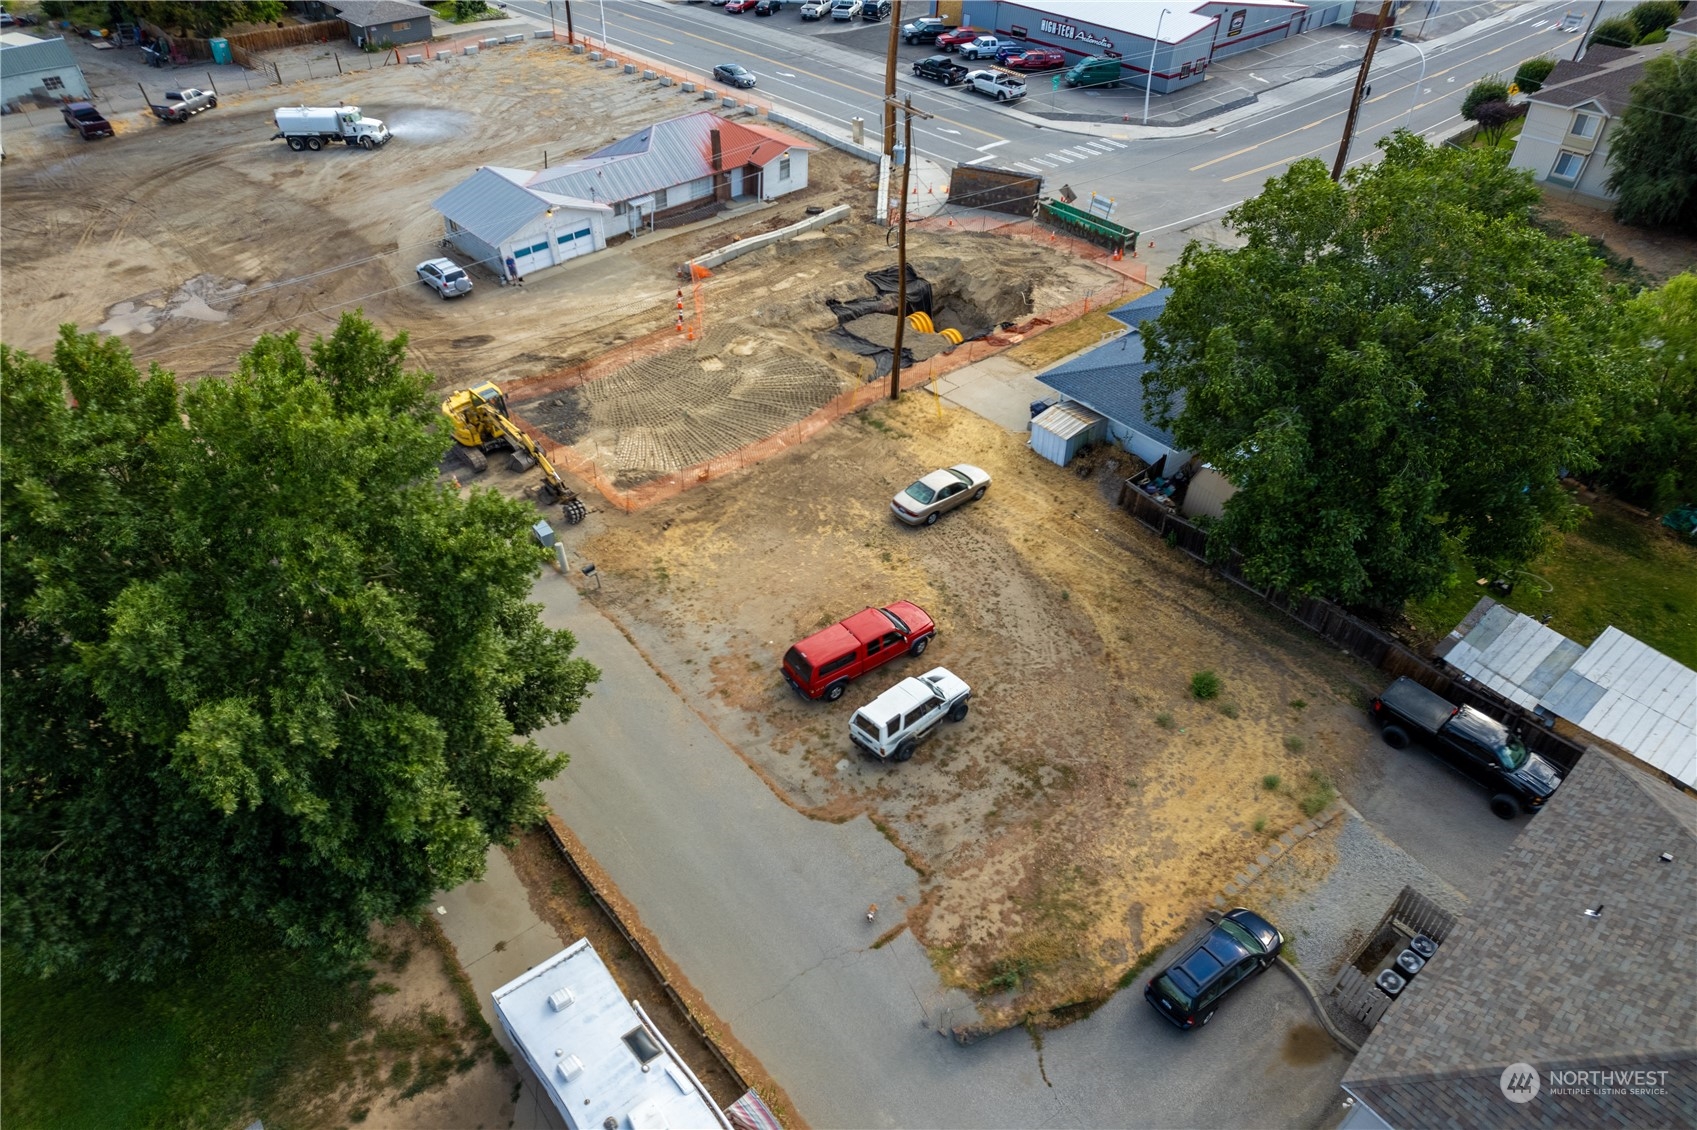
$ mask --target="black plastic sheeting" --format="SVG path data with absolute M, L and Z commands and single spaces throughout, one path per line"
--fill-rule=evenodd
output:
M 870 313 L 896 314 L 896 297 L 900 280 L 897 267 L 867 273 L 865 277 L 876 293 L 870 297 L 841 300 L 833 298 L 826 299 L 825 304 L 838 317 L 839 325 Z M 906 268 L 907 278 L 907 312 L 933 313 L 933 286 L 915 271 L 910 263 Z
M 869 380 L 888 375 L 892 367 L 893 349 L 860 337 L 842 328 L 830 332 L 838 347 L 855 354 L 872 358 L 874 368 Z M 911 350 L 903 348 L 903 367 L 908 368 L 916 363 Z

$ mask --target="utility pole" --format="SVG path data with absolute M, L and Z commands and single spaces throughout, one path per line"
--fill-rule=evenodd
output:
M 896 89 L 901 10 L 901 0 L 893 0 L 889 17 L 889 30 L 886 61 L 884 103 L 883 154 L 887 157 L 891 156 L 895 142 L 896 114 Z
M 1392 8 L 1392 0 L 1382 0 L 1381 7 L 1354 87 L 1340 147 L 1330 178 L 1336 183 L 1340 180 L 1346 166 L 1348 154 L 1371 63 L 1382 32 Z
M 568 27 L 568 43 L 575 45 L 575 34 L 571 6 L 571 0 L 564 0 L 565 11 Z
M 935 115 L 914 109 L 910 94 L 902 104 L 904 111 L 904 145 L 900 194 L 900 210 L 898 234 L 898 267 L 897 314 L 888 399 L 892 401 L 899 399 L 903 344 L 907 313 L 907 266 L 906 243 L 911 165 L 915 157 L 912 145 L 912 122 L 915 115 L 928 119 Z M 886 99 L 887 106 L 895 99 Z
M 1601 0 L 1599 0 L 1585 29 L 1581 35 L 1572 60 L 1576 62 L 1581 59 L 1586 49 L 1587 42 L 1598 20 L 1603 5 Z

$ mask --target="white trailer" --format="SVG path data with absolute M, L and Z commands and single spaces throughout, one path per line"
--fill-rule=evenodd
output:
M 326 142 L 340 141 L 350 146 L 356 145 L 369 150 L 385 144 L 392 136 L 381 120 L 363 117 L 358 106 L 318 107 L 279 107 L 274 113 L 277 131 L 272 140 L 285 139 L 292 150 L 320 150 Z

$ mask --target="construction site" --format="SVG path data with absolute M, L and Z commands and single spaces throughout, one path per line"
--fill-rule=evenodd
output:
M 931 382 L 999 353 L 1038 367 L 1045 332 L 1146 291 L 1138 264 L 1029 221 L 936 208 L 908 231 L 907 262 L 928 292 L 925 321 L 905 327 L 902 401 L 885 406 L 895 310 L 873 279 L 896 267 L 896 241 L 878 215 L 876 166 L 816 142 L 807 190 L 619 241 L 513 286 L 475 269 L 473 293 L 447 303 L 417 281 L 415 265 L 441 253 L 442 221 L 431 202 L 481 165 L 542 168 L 601 147 L 652 122 L 700 108 L 678 89 L 603 70 L 548 42 L 426 65 L 384 67 L 226 97 L 216 111 L 171 129 L 137 115 L 116 120 L 118 137 L 90 146 L 60 129 L 8 130 L 3 222 L 7 344 L 44 355 L 64 322 L 106 333 L 183 379 L 230 371 L 261 333 L 328 334 L 343 313 L 359 309 L 386 334 L 406 333 L 411 359 L 446 393 L 495 381 L 516 418 L 591 503 L 584 522 L 561 534 L 572 554 L 596 562 L 604 586 L 593 597 L 789 805 L 825 821 L 869 815 L 908 856 L 923 895 L 888 917 L 923 941 L 947 979 L 980 995 L 985 1027 L 1050 1018 L 1102 999 L 1138 960 L 1174 938 L 1241 865 L 1293 824 L 1349 763 L 1366 730 L 1352 701 L 1371 674 L 1254 613 L 1112 506 L 1116 453 L 1101 449 L 1076 474 L 1036 459 L 1023 437 L 931 394 Z M 785 686 L 777 665 L 789 642 L 858 609 L 902 598 L 920 603 L 941 626 L 935 656 L 974 685 L 974 714 L 899 767 L 857 760 L 845 732 L 855 702 L 801 703 Z M 395 140 L 379 151 L 294 152 L 271 138 L 274 107 L 346 102 L 388 122 Z M 927 530 L 902 529 L 888 515 L 891 494 L 934 467 L 971 461 L 995 476 L 989 498 Z M 682 266 L 715 250 L 846 205 L 849 214 L 691 276 Z M 529 490 L 535 478 L 494 460 L 482 476 L 445 464 L 467 489 Z M 1217 670 L 1230 713 L 1186 696 L 1193 671 Z

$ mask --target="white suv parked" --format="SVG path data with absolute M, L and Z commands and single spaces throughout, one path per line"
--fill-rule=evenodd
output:
M 930 734 L 945 718 L 957 723 L 966 717 L 971 690 L 967 683 L 940 666 L 916 678 L 908 678 L 881 694 L 872 702 L 856 711 L 850 722 L 850 735 L 855 744 L 879 759 L 903 762 L 911 759 L 919 741 Z

